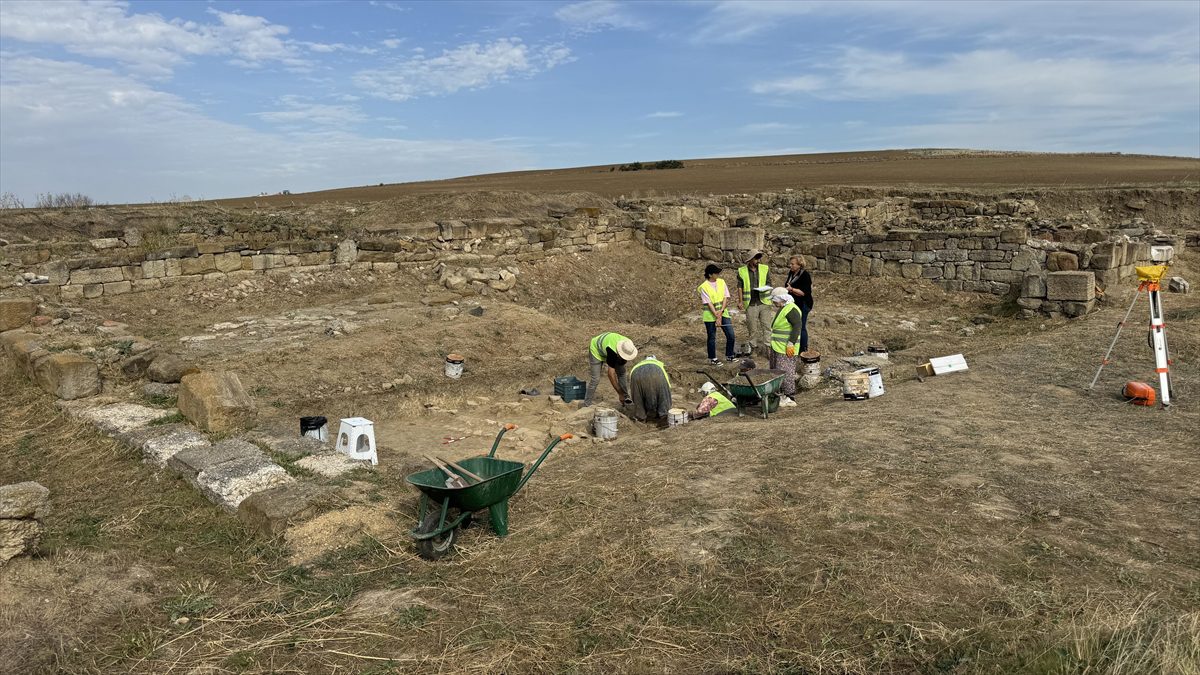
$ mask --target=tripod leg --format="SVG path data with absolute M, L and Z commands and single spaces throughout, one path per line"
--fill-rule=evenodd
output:
M 1109 364 L 1109 359 L 1114 349 L 1122 330 L 1130 315 L 1143 289 L 1139 288 L 1127 310 L 1122 321 L 1118 323 L 1117 330 L 1103 359 L 1102 362 L 1088 388 L 1093 389 L 1097 382 L 1105 365 Z

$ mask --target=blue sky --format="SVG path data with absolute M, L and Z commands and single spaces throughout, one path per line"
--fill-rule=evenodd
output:
M 75 2 L 0 0 L 0 189 L 31 203 L 38 192 L 83 192 L 102 202 L 212 198 L 439 178 L 487 172 L 665 159 L 917 147 L 944 147 L 1049 151 L 1108 151 L 1200 156 L 1200 2 L 650 2 L 407 2 L 396 0 L 345 2 Z

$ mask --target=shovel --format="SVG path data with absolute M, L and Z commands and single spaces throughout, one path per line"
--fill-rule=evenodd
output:
M 483 482 L 483 478 L 461 466 L 453 461 L 443 459 L 439 457 L 438 459 L 451 467 L 460 474 L 474 480 L 476 483 Z
M 451 488 L 464 488 L 470 486 L 462 477 L 450 470 L 447 466 L 437 459 L 426 455 L 425 458 L 433 463 L 442 471 L 447 475 L 446 487 Z

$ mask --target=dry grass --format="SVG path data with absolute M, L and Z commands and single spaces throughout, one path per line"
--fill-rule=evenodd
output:
M 45 639 L 0 643 L 20 647 L 15 670 L 157 673 L 222 672 L 414 672 L 1079 673 L 1197 673 L 1200 570 L 1195 430 L 1200 424 L 1198 296 L 1168 296 L 1179 403 L 1171 412 L 1122 406 L 1110 392 L 1147 369 L 1138 337 L 1129 337 L 1097 393 L 1083 390 L 1123 305 L 1084 320 L 1046 326 L 1003 319 L 970 339 L 950 332 L 913 335 L 896 357 L 899 372 L 928 355 L 966 350 L 970 372 L 921 382 L 889 379 L 887 396 L 858 404 L 807 393 L 803 414 L 699 423 L 667 432 L 625 432 L 613 443 L 563 446 L 512 503 L 512 536 L 502 541 L 480 526 L 465 531 L 458 554 L 437 564 L 420 561 L 402 529 L 362 540 L 304 567 L 290 565 L 280 546 L 252 539 L 195 493 L 142 465 L 135 455 L 56 414 L 48 399 L 11 375 L 0 375 L 1 480 L 36 479 L 51 488 L 55 506 L 46 554 L 0 571 L 2 636 L 44 631 Z M 402 323 L 422 354 L 413 391 L 320 403 L 393 415 L 415 439 L 438 438 L 451 416 L 422 410 L 485 395 L 507 405 L 518 377 L 545 376 L 572 363 L 571 346 L 625 313 L 596 304 L 575 315 L 542 315 L 532 308 L 491 302 L 485 319 L 467 326 L 439 320 Z M 405 460 L 386 458 L 377 473 L 356 477 L 357 504 L 413 521 L 417 501 L 403 482 Z M 342 364 L 358 353 L 362 377 L 407 355 L 396 336 L 372 343 L 366 330 L 342 340 L 320 342 L 323 355 Z M 849 283 L 825 290 L 818 312 L 833 319 L 862 314 L 873 326 L 898 298 Z M 697 356 L 687 323 L 669 316 L 665 326 L 628 326 L 680 371 Z M 435 376 L 440 341 L 451 332 L 468 343 L 478 370 L 449 390 Z M 534 348 L 564 352 L 550 363 L 509 361 L 517 332 Z M 935 296 L 906 302 L 905 312 L 924 315 L 972 310 Z M 817 327 L 824 345 L 863 337 L 861 324 L 835 322 Z M 301 352 L 269 354 L 258 365 L 285 377 Z M 76 603 L 86 587 L 120 599 L 109 603 Z M 561 270 L 545 270 L 529 278 L 565 284 Z M 681 283 L 685 270 L 664 275 L 663 284 Z M 530 306 L 554 297 L 529 291 Z M 282 379 L 269 383 L 275 397 L 287 389 Z

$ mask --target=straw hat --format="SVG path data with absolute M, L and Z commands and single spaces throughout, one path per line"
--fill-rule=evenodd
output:
M 710 381 L 706 381 L 705 383 L 700 386 L 700 391 L 706 394 L 712 394 L 716 389 L 716 385 Z
M 638 352 L 632 340 L 626 338 L 617 343 L 617 352 L 618 356 L 626 361 L 631 361 L 637 356 Z

